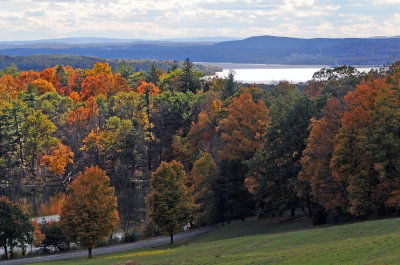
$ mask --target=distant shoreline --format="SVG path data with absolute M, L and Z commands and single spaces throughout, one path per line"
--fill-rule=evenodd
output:
M 234 63 L 212 62 L 194 62 L 195 64 L 206 65 L 204 66 L 209 65 L 221 67 L 224 69 L 286 69 L 313 68 L 317 68 L 321 69 L 326 67 L 327 68 L 331 68 L 336 67 L 338 66 L 320 65 L 296 65 L 274 64 L 262 64 L 240 63 Z M 375 68 L 384 67 L 381 65 L 352 65 L 353 67 L 358 68 Z

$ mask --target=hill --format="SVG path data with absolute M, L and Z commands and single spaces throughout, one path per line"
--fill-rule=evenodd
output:
M 197 41 L 183 41 L 169 40 L 151 41 L 135 40 L 129 41 L 125 40 L 115 43 L 110 40 L 99 43 L 84 43 L 77 44 L 70 41 L 63 43 L 27 43 L 19 45 L 13 44 L 0 44 L 0 54 L 25 56 L 35 54 L 60 54 L 90 56 L 115 59 L 122 58 L 137 59 L 182 60 L 188 57 L 193 61 L 215 62 L 251 63 L 274 64 L 295 64 L 341 65 L 345 64 L 356 65 L 383 65 L 394 55 L 400 52 L 400 38 L 348 38 L 344 39 L 324 38 L 307 39 L 267 36 L 258 36 L 245 39 L 219 42 L 205 41 L 206 39 L 197 39 Z
M 400 254 L 397 249 L 400 238 L 399 218 L 332 226 L 312 227 L 306 219 L 289 220 L 277 219 L 256 220 L 224 226 L 215 232 L 211 232 L 187 243 L 172 247 L 152 248 L 124 252 L 96 257 L 90 260 L 86 259 L 65 260 L 58 262 L 52 262 L 51 264 L 198 264 L 331 264 L 398 264 L 400 260 Z

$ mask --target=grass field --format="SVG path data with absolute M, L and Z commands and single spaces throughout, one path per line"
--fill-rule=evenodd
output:
M 389 219 L 334 226 L 312 227 L 307 219 L 301 219 L 286 221 L 275 219 L 256 220 L 228 225 L 190 241 L 171 247 L 169 246 L 122 252 L 96 257 L 90 260 L 84 259 L 64 260 L 45 264 L 195 264 L 400 264 L 400 218 Z

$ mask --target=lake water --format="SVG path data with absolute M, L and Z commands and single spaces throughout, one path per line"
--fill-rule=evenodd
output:
M 216 75 L 222 78 L 227 77 L 230 70 L 235 71 L 235 80 L 244 83 L 270 84 L 277 83 L 280 81 L 287 81 L 293 83 L 305 82 L 311 79 L 314 73 L 325 67 L 329 67 L 330 66 L 318 65 L 276 65 L 254 64 L 219 63 L 202 63 L 201 64 L 219 66 L 223 68 L 223 72 L 217 72 Z M 366 72 L 371 71 L 372 67 L 359 66 L 355 68 L 362 72 Z

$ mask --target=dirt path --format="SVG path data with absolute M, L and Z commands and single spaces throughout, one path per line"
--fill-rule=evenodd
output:
M 120 244 L 106 247 L 98 248 L 93 249 L 93 254 L 94 256 L 111 253 L 142 248 L 158 246 L 165 245 L 169 244 L 170 240 L 169 236 L 163 236 L 125 244 Z M 34 263 L 52 261 L 66 259 L 78 258 L 87 256 L 87 250 L 79 250 L 81 251 L 76 251 L 65 253 L 51 255 L 23 258 L 16 259 L 10 260 L 6 260 L 0 261 L 0 265 L 12 265 Z M 214 227 L 209 227 L 201 228 L 186 232 L 178 234 L 174 236 L 174 242 L 177 242 L 193 238 L 197 236 L 217 229 L 215 225 Z

